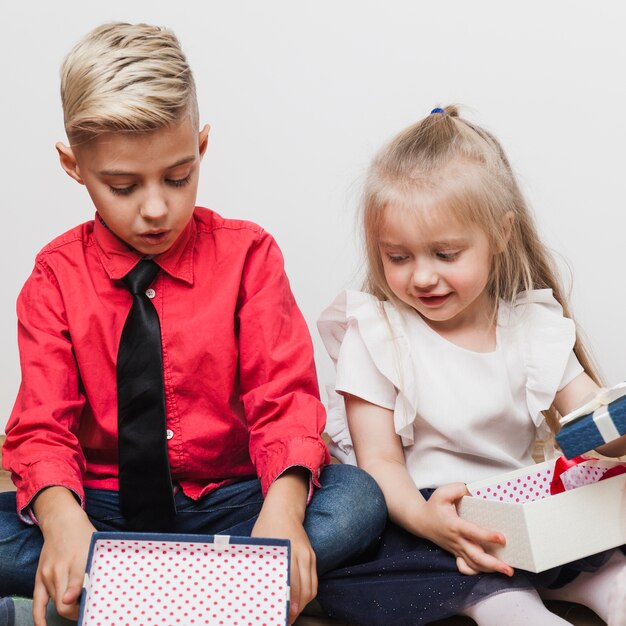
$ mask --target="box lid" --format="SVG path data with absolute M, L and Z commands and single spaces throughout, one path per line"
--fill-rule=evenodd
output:
M 246 626 L 252 623 L 275 626 L 287 624 L 289 604 L 289 574 L 290 546 L 288 540 L 225 536 L 144 534 L 140 533 L 93 533 L 80 611 L 79 626 L 112 626 L 132 624 L 173 625 L 177 624 Z

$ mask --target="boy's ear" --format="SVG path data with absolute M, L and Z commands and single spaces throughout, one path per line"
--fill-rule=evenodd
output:
M 80 174 L 80 169 L 74 152 L 72 148 L 60 142 L 58 142 L 55 146 L 59 155 L 61 166 L 69 176 L 81 184 L 85 184 Z
M 199 132 L 199 150 L 200 158 L 204 157 L 208 144 L 208 138 L 210 127 L 207 123 Z

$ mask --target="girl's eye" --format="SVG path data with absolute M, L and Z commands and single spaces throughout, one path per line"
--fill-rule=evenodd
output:
M 459 251 L 455 251 L 453 252 L 436 252 L 436 254 L 437 258 L 441 259 L 441 260 L 449 262 L 453 261 L 459 256 L 460 252 Z
M 134 190 L 136 185 L 135 186 L 134 184 L 126 187 L 119 187 L 109 186 L 110 191 L 115 195 L 129 195 Z
M 404 255 L 394 255 L 388 254 L 388 259 L 391 263 L 398 264 L 402 263 L 408 259 L 408 257 Z
M 188 184 L 190 180 L 190 174 L 185 177 L 180 179 L 166 179 L 166 183 L 171 186 L 174 187 L 182 187 Z

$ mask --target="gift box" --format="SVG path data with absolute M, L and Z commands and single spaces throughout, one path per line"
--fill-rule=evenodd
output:
M 566 461 L 566 471 L 559 473 L 553 460 L 466 485 L 472 495 L 463 497 L 457 507 L 460 516 L 487 529 L 500 532 L 506 537 L 506 545 L 495 548 L 491 553 L 513 567 L 537 573 L 626 543 L 626 476 L 624 464 L 611 461 L 589 460 L 573 463 Z
M 569 458 L 583 454 L 617 438 L 626 433 L 626 383 L 621 383 L 609 389 L 601 389 L 595 398 L 575 411 L 565 416 L 560 420 L 561 430 L 556 434 L 556 439 L 564 455 Z
M 288 540 L 239 537 L 220 535 L 175 535 L 97 532 L 92 538 L 80 609 L 79 626 L 177 625 L 246 626 L 284 626 L 288 623 L 290 546 Z

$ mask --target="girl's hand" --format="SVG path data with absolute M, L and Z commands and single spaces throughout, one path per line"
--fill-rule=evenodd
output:
M 64 487 L 51 487 L 40 493 L 35 503 L 35 510 L 44 538 L 44 542 L 36 575 L 33 596 L 33 614 L 35 626 L 46 626 L 46 609 L 48 602 L 52 600 L 59 615 L 72 620 L 78 620 L 79 600 L 82 589 L 91 536 L 95 529 L 73 495 Z
M 509 576 L 513 576 L 513 568 L 485 551 L 491 546 L 495 547 L 505 544 L 505 537 L 500 533 L 490 531 L 460 518 L 457 513 L 455 503 L 468 493 L 464 484 L 458 482 L 437 488 L 423 507 L 423 520 L 420 525 L 423 536 L 450 552 L 456 557 L 457 567 L 462 574 L 471 575 L 481 572 L 499 572 Z

